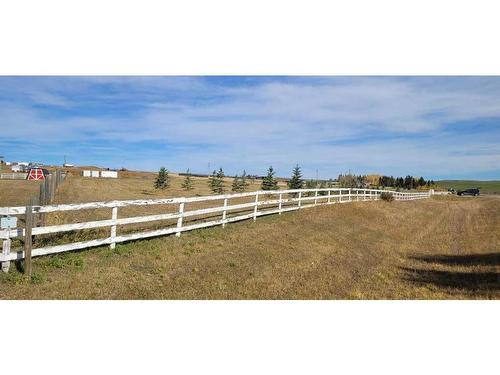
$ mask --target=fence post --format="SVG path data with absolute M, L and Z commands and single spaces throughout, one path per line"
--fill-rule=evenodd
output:
M 24 248 L 24 259 L 25 257 L 24 266 L 24 271 L 27 276 L 31 278 L 32 268 L 32 264 L 31 260 L 32 256 L 32 233 L 33 221 L 34 217 L 31 204 L 26 207 L 25 218 L 25 225 Z
M 51 180 L 51 202 L 55 199 L 56 185 L 56 178 L 55 174 L 53 174 Z
M 3 240 L 2 249 L 2 253 L 4 257 L 7 257 L 10 253 L 11 246 L 11 242 L 10 238 Z M 9 271 L 10 265 L 10 261 L 3 261 L 1 264 L 1 268 L 3 272 L 7 273 Z M 10 228 L 7 229 L 10 231 Z
M 331 192 L 329 189 L 327 193 L 328 194 L 328 198 L 327 203 L 330 204 L 331 202 Z
M 224 203 L 223 207 L 224 206 L 222 218 L 223 221 L 222 226 L 224 228 L 226 224 L 226 222 L 225 224 L 227 210 L 226 210 L 228 199 L 226 198 L 224 199 Z
M 301 201 L 302 193 L 300 190 L 298 197 L 298 207 L 300 210 L 301 205 Z
M 177 228 L 178 230 L 175 235 L 177 236 L 175 237 L 180 237 L 181 234 L 180 229 L 182 228 L 183 220 L 184 207 L 185 203 L 183 202 L 182 201 L 179 205 L 179 213 L 180 215 L 177 222 Z
M 316 190 L 315 193 L 314 205 L 316 206 L 317 204 L 318 190 Z
M 254 211 L 253 220 L 256 221 L 257 216 L 258 202 L 259 198 L 259 194 L 257 191 L 255 198 L 255 202 Z
M 116 245 L 115 239 L 116 237 L 116 231 L 117 227 L 116 225 L 116 221 L 118 217 L 118 206 L 117 208 L 116 206 L 112 208 L 112 218 L 113 224 L 111 227 L 111 236 L 110 234 L 111 240 L 110 247 L 111 249 L 115 249 Z
M 279 196 L 279 215 L 283 214 L 282 213 L 282 193 L 280 193 Z
M 50 194 L 49 190 L 50 174 L 44 181 L 44 186 L 43 190 L 44 194 L 43 200 L 43 204 L 46 205 L 49 203 L 49 194 Z

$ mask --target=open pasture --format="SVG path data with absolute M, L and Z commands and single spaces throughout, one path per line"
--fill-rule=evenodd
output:
M 113 250 L 106 247 L 33 259 L 35 283 L 28 283 L 13 266 L 9 273 L 0 275 L 0 298 L 21 298 L 124 299 L 133 298 L 166 299 L 449 299 L 500 298 L 500 198 L 461 199 L 457 197 L 435 197 L 427 200 L 395 202 L 377 201 L 318 207 L 229 225 L 185 233 L 179 238 L 170 236 L 119 245 Z

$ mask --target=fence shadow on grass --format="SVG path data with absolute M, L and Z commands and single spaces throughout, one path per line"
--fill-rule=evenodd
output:
M 471 293 L 481 295 L 493 293 L 497 294 L 500 290 L 500 272 L 491 269 L 483 271 L 478 269 L 477 267 L 494 267 L 500 265 L 500 253 L 496 253 L 453 255 L 413 256 L 409 258 L 420 263 L 422 266 L 417 268 L 401 267 L 400 269 L 404 272 L 403 279 L 412 283 L 420 285 L 433 285 L 437 287 L 448 289 L 457 289 Z M 447 270 L 436 270 L 435 266 L 444 266 L 448 268 Z M 476 267 L 468 271 L 466 267 Z M 430 267 L 424 267 L 425 264 Z
M 424 256 L 414 256 L 410 257 L 410 259 L 427 263 L 432 263 L 453 266 L 496 266 L 500 265 L 500 252 L 493 253 L 478 254 L 458 255 L 446 255 Z
M 443 288 L 454 288 L 482 294 L 487 292 L 500 291 L 500 272 L 472 272 L 446 271 L 426 269 L 421 269 L 401 268 L 405 273 L 403 279 L 410 282 L 423 285 L 430 284 Z

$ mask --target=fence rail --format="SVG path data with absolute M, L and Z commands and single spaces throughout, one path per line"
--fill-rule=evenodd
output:
M 430 198 L 431 192 L 423 192 L 415 193 L 368 189 L 326 188 L 324 189 L 311 189 L 264 191 L 194 197 L 185 197 L 150 200 L 132 200 L 53 205 L 47 205 L 20 207 L 0 207 L 0 215 L 12 216 L 24 215 L 26 224 L 36 222 L 31 215 L 42 215 L 47 213 L 109 208 L 111 212 L 111 219 L 56 225 L 45 225 L 37 227 L 9 228 L 0 230 L 0 237 L 3 241 L 2 253 L 0 259 L 3 271 L 8 270 L 10 261 L 22 259 L 27 256 L 38 256 L 107 245 L 114 248 L 117 243 L 172 234 L 179 236 L 182 232 L 219 225 L 224 226 L 229 223 L 250 219 L 256 220 L 260 216 L 282 213 L 320 205 L 358 201 L 379 200 L 382 192 L 393 194 L 395 201 Z M 106 227 L 110 228 L 109 237 L 31 249 L 31 236 L 51 234 Z M 176 212 L 152 215 L 118 218 L 118 208 L 132 206 L 152 206 L 154 205 L 179 205 Z M 117 227 L 132 224 L 156 222 L 174 220 L 167 228 L 117 235 Z M 186 210 L 186 205 L 198 202 L 211 202 L 223 201 L 223 204 L 212 207 Z M 11 241 L 15 238 L 24 239 L 24 250 L 11 250 Z M 256 197 L 249 202 L 229 204 L 231 200 Z M 210 221 L 184 223 L 185 219 L 196 217 Z M 212 220 L 213 214 L 221 214 L 220 218 Z M 234 212 L 237 216 L 227 216 Z
M 0 179 L 9 179 L 20 180 L 24 180 L 27 178 L 28 174 L 29 173 L 22 173 L 16 172 L 18 173 L 1 173 L 0 175 Z

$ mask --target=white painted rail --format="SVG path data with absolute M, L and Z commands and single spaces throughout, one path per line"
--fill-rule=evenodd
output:
M 110 219 L 67 224 L 42 226 L 32 228 L 32 236 L 60 233 L 95 228 L 110 228 L 109 237 L 65 244 L 32 249 L 32 257 L 107 245 L 114 248 L 117 243 L 172 234 L 179 236 L 182 232 L 240 221 L 250 219 L 256 220 L 260 216 L 275 214 L 321 205 L 358 201 L 379 200 L 381 193 L 391 193 L 397 201 L 422 199 L 431 197 L 431 192 L 400 192 L 387 190 L 336 188 L 327 188 L 323 189 L 310 189 L 263 191 L 195 197 L 185 197 L 150 200 L 131 200 L 38 206 L 32 207 L 35 214 L 107 208 L 111 209 Z M 24 251 L 11 250 L 12 239 L 24 236 L 24 228 L 0 229 L 0 238 L 4 242 L 0 256 L 3 270 L 8 269 L 8 261 L 24 259 Z M 154 205 L 178 205 L 178 212 L 141 216 L 118 218 L 118 208 L 130 206 L 152 206 Z M 164 228 L 140 232 L 117 235 L 117 228 L 124 225 L 156 222 L 172 220 L 170 224 Z M 24 215 L 27 207 L 0 207 L 0 215 Z M 222 205 L 211 207 L 188 210 L 190 203 L 222 201 Z M 249 202 L 230 204 L 230 200 L 249 198 Z M 205 219 L 210 221 L 193 222 L 185 221 L 189 218 Z M 213 220 L 213 215 L 221 213 L 221 217 Z M 236 212 L 236 216 L 228 215 Z

